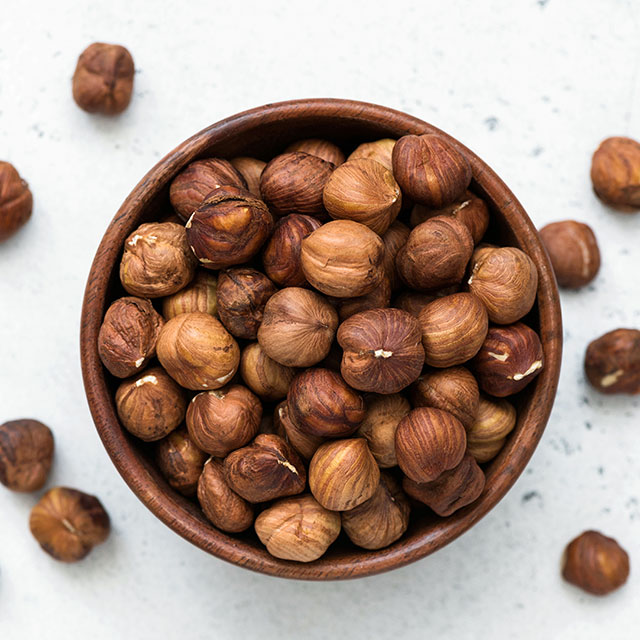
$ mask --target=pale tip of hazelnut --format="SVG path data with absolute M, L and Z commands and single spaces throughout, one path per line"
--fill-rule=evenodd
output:
M 601 379 L 600 384 L 604 388 L 614 385 L 624 373 L 624 369 L 619 369 L 614 372 L 608 374 Z
M 505 362 L 508 360 L 509 354 L 507 353 L 501 353 L 501 354 L 493 352 L 488 352 L 488 355 L 493 358 L 500 361 L 501 362 Z
M 538 360 L 531 364 L 528 370 L 523 373 L 518 373 L 511 376 L 507 376 L 508 379 L 512 379 L 515 381 L 519 381 L 526 377 L 530 375 L 542 367 L 542 361 Z
M 157 376 L 153 375 L 148 375 L 141 378 L 135 382 L 135 386 L 138 387 L 142 386 L 145 384 L 150 383 L 156 385 L 158 384 Z
M 131 246 L 136 246 L 138 241 L 143 238 L 143 236 L 139 234 L 135 234 L 128 243 Z
M 146 358 L 142 357 L 138 359 L 137 359 L 134 364 L 136 368 L 138 368 L 144 363 L 145 359 Z
M 290 463 L 289 461 L 285 460 L 277 460 L 277 463 L 283 466 L 293 473 L 297 475 L 299 475 L 298 471 L 295 466 Z
M 374 355 L 377 359 L 381 357 L 386 359 L 393 356 L 393 352 L 392 351 L 388 351 L 381 348 L 374 351 Z

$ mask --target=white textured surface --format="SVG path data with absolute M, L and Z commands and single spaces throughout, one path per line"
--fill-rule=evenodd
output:
M 102 3 L 3 0 L 0 12 L 0 157 L 12 161 L 31 184 L 36 203 L 32 222 L 0 250 L 0 421 L 27 416 L 42 419 L 56 431 L 57 455 L 50 483 L 71 485 L 99 495 L 113 518 L 113 536 L 84 562 L 74 566 L 60 565 L 42 553 L 27 531 L 28 512 L 37 497 L 0 491 L 0 636 L 3 640 L 77 638 L 367 638 L 548 638 L 553 639 L 636 638 L 640 621 L 640 494 L 638 400 L 600 397 L 586 388 L 580 366 L 587 341 L 617 326 L 640 326 L 639 218 L 607 211 L 592 195 L 588 178 L 590 155 L 602 137 L 618 134 L 640 137 L 640 92 L 638 84 L 640 5 L 634 0 L 472 0 L 368 2 L 192 2 L 118 0 Z M 386 575 L 348 583 L 311 584 L 279 581 L 242 570 L 207 556 L 178 537 L 151 515 L 125 486 L 104 452 L 92 424 L 82 390 L 78 352 L 80 305 L 88 267 L 103 231 L 122 200 L 151 165 L 189 135 L 223 117 L 266 102 L 312 96 L 352 97 L 406 110 L 447 130 L 476 151 L 506 180 L 538 225 L 564 217 L 581 219 L 595 227 L 603 252 L 603 269 L 597 281 L 585 291 L 563 295 L 566 347 L 559 395 L 549 427 L 526 472 L 503 502 L 469 533 L 433 557 Z M 133 104 L 122 117 L 110 120 L 85 114 L 71 100 L 70 79 L 80 50 L 95 39 L 129 46 L 138 70 Z M 611 597 L 598 601 L 563 583 L 558 572 L 564 543 L 585 528 L 597 528 L 617 537 L 632 555 L 630 584 Z

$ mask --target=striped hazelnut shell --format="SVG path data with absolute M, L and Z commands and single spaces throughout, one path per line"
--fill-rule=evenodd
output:
M 287 401 L 286 400 L 279 403 L 274 410 L 274 421 L 276 432 L 287 440 L 301 456 L 304 460 L 310 460 L 319 446 L 325 442 L 325 438 L 309 434 L 300 429 L 297 424 L 293 421 L 290 415 Z
M 607 333 L 589 344 L 586 351 L 584 365 L 586 376 L 593 387 L 602 393 L 608 394 L 621 393 L 635 394 L 640 393 L 640 330 L 620 328 Z
M 205 269 L 199 269 L 194 278 L 186 287 L 162 300 L 162 314 L 167 321 L 181 313 L 202 312 L 215 316 L 217 312 L 217 275 Z
M 257 395 L 262 399 L 268 401 L 280 400 L 286 396 L 290 385 L 297 372 L 295 368 L 283 365 L 270 358 L 264 351 L 258 342 L 247 345 L 242 351 L 239 368 L 240 374 L 245 384 Z
M 393 149 L 396 143 L 396 139 L 387 138 L 361 144 L 348 156 L 347 160 L 353 160 L 363 158 L 374 160 L 378 162 L 391 171 L 393 170 L 392 159 L 392 155 Z
M 261 197 L 260 190 L 260 178 L 263 170 L 267 163 L 255 158 L 242 156 L 231 159 L 230 162 L 233 166 L 242 176 L 246 183 L 246 187 L 251 194 L 259 198 Z
M 475 419 L 472 425 L 467 428 L 467 450 L 475 459 L 479 463 L 486 463 L 495 457 L 503 447 L 507 436 L 515 428 L 517 416 L 516 411 L 510 402 L 504 399 L 489 398 L 483 395 L 480 399 Z
M 208 455 L 198 448 L 189 435 L 186 429 L 181 428 L 171 432 L 166 438 L 156 443 L 155 454 L 155 462 L 170 486 L 184 495 L 191 496 L 195 495 L 198 482 Z
M 345 156 L 341 149 L 335 144 L 327 140 L 314 138 L 297 141 L 291 144 L 286 148 L 285 152 L 303 152 L 320 158 L 337 166 L 341 165 L 345 160 Z
M 591 178 L 595 194 L 604 202 L 625 211 L 633 211 L 640 208 L 640 143 L 630 138 L 624 137 L 612 137 L 603 141 L 593 155 L 591 169 Z

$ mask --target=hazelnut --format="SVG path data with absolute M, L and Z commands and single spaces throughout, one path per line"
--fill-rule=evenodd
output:
M 382 472 L 380 476 L 380 481 L 372 497 L 354 508 L 341 513 L 342 525 L 343 529 L 351 541 L 356 545 L 363 548 L 373 550 L 386 547 L 400 538 L 408 528 L 410 511 L 409 501 L 396 480 L 387 472 Z
M 191 401 L 186 412 L 186 424 L 190 437 L 198 448 L 216 457 L 222 457 L 248 443 L 257 435 L 262 415 L 262 406 L 258 398 L 244 386 L 232 385 L 221 389 L 199 393 Z
M 595 193 L 603 202 L 627 211 L 640 208 L 640 144 L 633 139 L 622 137 L 613 137 L 604 140 L 594 154 L 592 159 L 591 178 Z
M 448 412 L 458 419 L 466 429 L 470 428 L 476 419 L 480 398 L 478 384 L 472 373 L 464 367 L 458 366 L 439 370 L 430 371 L 419 377 L 412 388 L 412 402 L 414 407 L 430 407 L 440 409 Z
M 135 436 L 145 441 L 154 441 L 163 438 L 180 425 L 185 416 L 187 400 L 183 391 L 161 367 L 153 367 L 143 372 L 134 378 L 123 381 L 117 389 L 115 398 L 118 415 L 124 427 Z
M 227 160 L 216 158 L 210 158 L 193 162 L 186 166 L 173 180 L 170 187 L 170 201 L 177 214 L 185 221 L 189 219 L 192 214 L 204 201 L 209 194 L 220 187 L 227 186 L 247 189 L 247 183 L 242 174 Z
M 325 224 L 313 232 L 302 241 L 301 264 L 306 278 L 311 285 L 327 295 L 346 298 L 365 295 L 377 287 L 385 276 L 384 261 L 384 243 L 378 235 L 362 224 L 348 220 L 337 220 Z
M 475 245 L 479 243 L 487 230 L 490 219 L 489 210 L 484 200 L 467 190 L 461 197 L 451 204 L 439 209 L 433 209 L 421 204 L 417 204 L 412 208 L 410 216 L 410 226 L 414 227 L 433 217 L 444 215 L 449 215 L 455 217 L 465 224 L 472 236 Z
M 168 321 L 161 330 L 157 345 L 157 355 L 162 365 L 167 371 L 181 386 L 192 390 L 217 389 L 228 383 L 237 371 L 240 357 L 240 351 L 237 343 L 218 320 L 205 313 L 194 312 L 182 314 Z
M 421 311 L 418 321 L 422 329 L 422 340 L 425 352 L 425 360 L 428 365 L 443 368 L 461 364 L 473 358 L 482 346 L 488 331 L 488 321 L 487 312 L 481 301 L 471 293 L 457 293 L 432 301 Z
M 238 338 L 256 339 L 258 328 L 262 321 L 265 304 L 276 291 L 275 285 L 263 274 L 255 269 L 247 268 L 236 268 L 223 271 L 219 274 L 217 290 L 217 299 L 218 315 L 222 323 L 232 335 Z
M 15 168 L 8 162 L 0 161 L 0 242 L 6 240 L 27 222 L 31 216 L 33 203 L 32 194 L 27 184 L 20 176 Z
M 314 365 L 326 357 L 331 346 L 338 323 L 337 312 L 323 297 L 316 293 L 302 288 L 290 287 L 277 292 L 267 301 L 262 322 L 257 335 L 259 344 L 269 357 L 286 366 L 303 367 Z
M 257 254 L 273 229 L 273 217 L 264 203 L 247 192 L 232 194 L 222 189 L 210 193 L 193 213 L 186 224 L 186 233 L 188 242 L 193 252 L 203 266 L 210 269 L 220 269 L 246 262 Z
M 287 397 L 288 406 L 291 418 L 301 430 L 308 434 L 324 437 L 343 437 L 354 432 L 365 417 L 365 405 L 362 396 L 347 385 L 340 375 L 328 369 L 312 368 L 299 373 L 292 382 Z
M 385 276 L 382 280 L 379 286 L 369 293 L 361 296 L 350 298 L 332 298 L 331 301 L 337 310 L 340 321 L 344 321 L 357 313 L 373 309 L 383 309 L 389 306 L 391 298 L 391 287 L 389 278 Z
M 300 455 L 304 460 L 310 460 L 317 449 L 325 440 L 324 438 L 308 434 L 303 431 L 294 423 L 289 414 L 289 409 L 286 401 L 283 401 L 277 405 L 274 414 L 274 422 L 276 426 L 277 433 L 281 433 Z
M 224 470 L 225 478 L 231 489 L 250 502 L 254 503 L 263 502 L 301 493 L 306 486 L 306 473 L 303 463 L 293 448 L 280 436 L 260 433 L 250 445 L 230 453 L 224 460 Z
M 230 160 L 230 162 L 237 171 L 241 174 L 245 181 L 249 192 L 257 198 L 261 198 L 260 187 L 260 178 L 263 170 L 266 165 L 265 161 L 249 157 L 237 157 Z
M 609 594 L 624 585 L 628 578 L 630 570 L 629 556 L 616 540 L 606 536 L 596 531 L 585 531 L 568 545 L 564 553 L 562 574 L 565 580 L 592 594 L 602 596 Z
M 52 464 L 54 448 L 54 440 L 53 435 L 49 428 L 37 420 L 27 419 L 8 421 L 0 426 L 0 483 L 13 491 L 26 492 L 36 491 L 44 486 Z
M 162 302 L 162 312 L 166 321 L 174 317 L 183 313 L 200 312 L 215 316 L 217 312 L 217 275 L 202 269 L 197 271 L 195 276 L 191 283 L 176 293 L 164 298 Z
M 198 482 L 207 458 L 206 454 L 197 447 L 185 429 L 177 429 L 156 444 L 155 455 L 155 462 L 170 486 L 186 496 L 191 496 L 195 495 Z
M 451 414 L 439 409 L 422 407 L 413 410 L 401 419 L 397 427 L 395 439 L 397 460 L 401 469 L 409 478 L 419 483 L 431 482 L 447 471 L 456 467 L 461 461 L 464 455 L 466 446 L 466 435 L 464 427 L 460 421 Z
M 90 113 L 100 113 L 106 115 L 115 115 L 124 111 L 129 105 L 133 91 L 134 71 L 134 62 L 130 53 L 124 46 L 101 43 L 93 43 L 83 51 L 78 60 L 72 82 L 73 98 L 80 108 Z
M 455 511 L 472 503 L 481 495 L 485 485 L 485 475 L 474 458 L 467 453 L 455 468 L 440 475 L 436 480 L 426 483 L 417 483 L 406 476 L 403 481 L 403 488 L 410 497 L 425 504 L 441 517 L 451 516 Z
M 543 349 L 538 334 L 527 326 L 521 323 L 507 326 L 491 327 L 483 344 L 474 361 L 474 368 L 480 388 L 488 394 L 498 397 L 504 397 L 518 392 L 525 388 L 541 371 L 544 365 Z
M 365 438 L 372 454 L 381 468 L 389 468 L 397 465 L 395 446 L 395 434 L 399 421 L 411 411 L 411 406 L 408 400 L 400 394 L 392 394 L 384 396 L 368 396 L 366 400 L 367 408 L 365 416 L 357 431 L 356 436 Z
M 425 356 L 422 344 L 422 331 L 419 323 L 413 316 L 399 309 L 388 308 L 364 311 L 353 315 L 340 326 L 337 335 L 337 340 L 343 350 L 341 373 L 347 383 L 356 389 L 384 394 L 396 393 L 406 387 L 418 378 L 423 368 Z
M 391 289 L 395 291 L 401 284 L 399 275 L 397 271 L 395 262 L 397 254 L 402 247 L 406 244 L 410 234 L 410 229 L 404 224 L 396 220 L 389 227 L 382 237 L 385 249 L 384 260 L 385 271 L 390 281 Z
M 108 515 L 97 498 L 74 489 L 57 487 L 47 491 L 33 508 L 30 515 L 29 525 L 32 534 L 44 551 L 57 560 L 65 562 L 76 562 L 86 557 L 93 547 L 105 541 L 110 533 L 110 521 Z
M 396 258 L 396 266 L 401 279 L 411 288 L 422 291 L 438 289 L 459 283 L 462 279 L 473 250 L 473 240 L 466 226 L 459 220 L 450 216 L 437 216 L 419 225 L 412 230 L 406 243 L 398 252 Z
M 307 282 L 301 264 L 301 254 L 302 240 L 322 224 L 314 217 L 297 214 L 291 214 L 282 218 L 277 222 L 273 233 L 266 245 L 263 254 L 263 263 L 265 272 L 269 278 L 279 286 L 286 287 L 304 286 Z
M 345 161 L 345 155 L 337 145 L 329 141 L 321 139 L 307 139 L 291 143 L 285 150 L 286 153 L 295 152 L 303 152 L 320 158 L 327 162 L 334 164 L 336 167 Z
M 264 200 L 275 214 L 280 216 L 292 213 L 315 215 L 323 214 L 324 210 L 322 198 L 323 189 L 335 166 L 317 156 L 302 152 L 290 152 L 278 156 L 269 161 L 261 174 L 260 190 Z
M 515 408 L 505 399 L 490 399 L 481 395 L 474 423 L 467 428 L 467 450 L 475 459 L 480 464 L 488 462 L 496 456 L 503 447 L 507 436 L 515 428 L 517 416 Z
M 125 290 L 131 295 L 140 297 L 153 298 L 170 295 L 185 287 L 194 277 L 197 263 L 190 249 L 184 227 L 173 223 L 145 223 L 136 229 L 125 241 L 124 251 L 120 266 L 120 279 Z
M 366 501 L 375 493 L 380 481 L 380 470 L 363 437 L 328 442 L 320 446 L 314 454 L 309 467 L 309 484 L 312 494 L 322 506 L 333 511 L 343 511 L 351 509 Z
M 520 319 L 530 311 L 535 301 L 538 283 L 538 273 L 535 265 L 529 256 L 519 249 L 512 247 L 483 247 L 475 250 L 471 264 L 471 275 L 468 281 L 469 290 L 484 303 L 491 321 L 500 324 L 510 324 Z
M 256 342 L 246 346 L 242 352 L 240 362 L 240 373 L 245 384 L 257 395 L 264 400 L 270 401 L 279 400 L 286 397 L 291 382 L 297 373 L 296 369 L 281 364 L 272 359 L 265 353 L 260 344 Z
M 258 537 L 272 556 L 282 559 L 300 562 L 311 562 L 321 557 L 338 536 L 341 528 L 340 515 L 324 508 L 310 495 L 303 495 L 278 501 L 260 514 L 255 523 L 255 529 Z
M 607 333 L 590 343 L 586 351 L 584 366 L 587 379 L 598 391 L 608 394 L 620 393 L 635 394 L 640 393 L 640 331 L 635 329 L 618 329 Z
M 392 153 L 396 140 L 387 138 L 361 144 L 348 156 L 347 161 L 363 158 L 375 160 L 392 172 Z
M 540 235 L 549 255 L 559 286 L 567 288 L 579 288 L 588 284 L 596 277 L 600 267 L 600 254 L 596 238 L 592 230 L 588 225 L 570 220 L 548 224 L 540 230 Z
M 407 290 L 403 290 L 395 299 L 393 305 L 395 307 L 405 311 L 417 319 L 418 319 L 423 309 L 430 303 L 436 299 L 436 295 Z
M 116 377 L 125 378 L 135 374 L 143 368 L 155 354 L 158 335 L 164 323 L 163 318 L 157 313 L 149 300 L 135 297 L 123 297 L 111 304 L 106 313 L 98 337 L 98 352 L 104 366 Z
M 430 134 L 423 135 L 407 135 L 399 139 L 393 149 L 392 159 L 394 175 L 404 194 L 416 202 L 438 209 L 454 202 L 461 196 L 469 185 L 472 177 L 471 167 L 465 156 L 441 136 Z
M 254 523 L 254 507 L 238 495 L 231 489 L 225 479 L 223 462 L 210 458 L 205 464 L 199 479 L 197 487 L 197 496 L 203 511 L 208 520 L 218 528 L 225 532 L 238 533 L 246 530 Z
M 391 172 L 381 164 L 373 160 L 361 158 L 344 163 L 331 174 L 325 186 L 323 193 L 324 206 L 331 217 L 335 219 L 348 219 L 365 225 L 380 235 L 384 234 L 399 213 L 402 202 L 401 191 Z

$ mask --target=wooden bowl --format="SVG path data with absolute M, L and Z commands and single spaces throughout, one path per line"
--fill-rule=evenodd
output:
M 321 99 L 292 101 L 268 105 L 239 114 L 212 125 L 179 145 L 146 175 L 127 198 L 109 226 L 95 256 L 86 288 L 81 323 L 81 356 L 86 395 L 100 437 L 118 471 L 141 501 L 161 520 L 179 534 L 210 554 L 244 567 L 275 576 L 316 580 L 342 579 L 366 576 L 399 567 L 424 557 L 443 547 L 474 525 L 504 496 L 527 464 L 542 435 L 554 400 L 560 368 L 562 331 L 559 299 L 552 268 L 537 232 L 521 205 L 499 177 L 479 158 L 454 139 L 415 117 L 376 105 L 344 100 Z M 255 156 L 267 160 L 295 140 L 308 137 L 328 138 L 348 149 L 365 140 L 437 132 L 465 153 L 473 169 L 472 189 L 487 201 L 492 212 L 492 237 L 501 242 L 522 248 L 534 261 L 540 276 L 537 303 L 525 321 L 540 331 L 545 357 L 545 369 L 515 400 L 518 410 L 517 425 L 500 454 L 486 467 L 487 485 L 480 499 L 446 519 L 426 514 L 414 517 L 406 534 L 395 544 L 377 551 L 359 550 L 341 537 L 320 560 L 307 564 L 279 560 L 269 555 L 251 531 L 239 536 L 226 534 L 213 527 L 204 517 L 197 506 L 171 489 L 150 461 L 150 447 L 130 436 L 121 426 L 116 415 L 113 396 L 118 382 L 105 371 L 97 353 L 97 338 L 104 312 L 111 301 L 123 294 L 117 273 L 124 240 L 142 222 L 158 219 L 171 212 L 167 193 L 173 177 L 192 160 L 205 157 Z

